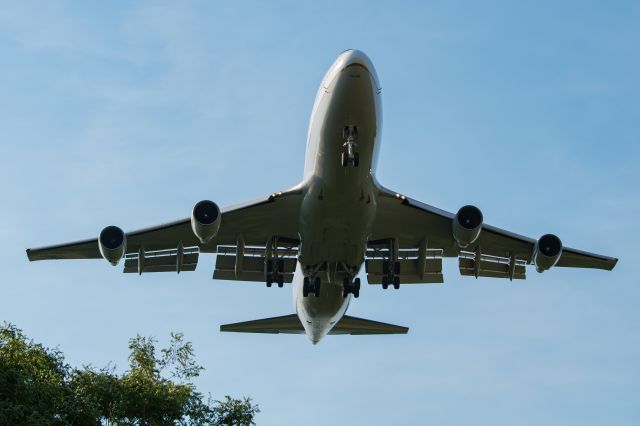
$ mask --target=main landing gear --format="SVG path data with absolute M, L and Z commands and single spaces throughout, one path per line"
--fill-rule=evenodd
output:
M 277 283 L 278 287 L 283 287 L 284 281 L 284 259 L 268 259 L 266 262 L 266 283 L 267 287 L 271 287 L 274 282 Z
M 312 292 L 316 298 L 320 296 L 320 286 L 321 282 L 320 277 L 317 276 L 313 277 L 304 277 L 303 284 L 303 296 L 308 297 Z
M 343 280 L 343 297 L 347 297 L 349 294 L 353 294 L 354 297 L 357 298 L 359 297 L 360 285 L 360 278 L 353 278 L 349 276 L 345 276 Z
M 383 261 L 383 269 L 382 288 L 387 289 L 389 285 L 393 285 L 394 289 L 399 289 L 400 285 L 400 261 L 389 262 L 391 261 Z
M 358 133 L 357 126 L 345 126 L 343 129 L 342 135 L 344 143 L 343 144 L 343 151 L 341 155 L 341 165 L 346 168 L 349 164 L 353 164 L 354 167 L 358 167 L 359 163 L 359 153 L 354 150 L 357 146 L 356 140 Z
M 267 243 L 265 249 L 264 276 L 267 287 L 271 287 L 275 283 L 281 288 L 283 287 L 285 280 L 285 273 L 290 273 L 294 270 L 285 270 L 287 263 L 291 261 L 291 254 L 297 242 L 283 238 L 273 236 Z

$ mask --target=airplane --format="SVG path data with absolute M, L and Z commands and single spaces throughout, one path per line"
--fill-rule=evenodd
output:
M 361 280 L 357 277 L 364 263 L 368 284 L 399 289 L 400 285 L 443 283 L 442 258 L 458 258 L 461 276 L 524 279 L 527 265 L 532 265 L 539 273 L 554 267 L 593 268 L 612 271 L 619 259 L 565 247 L 557 236 L 547 233 L 536 240 L 485 224 L 480 209 L 466 204 L 454 214 L 409 198 L 401 192 L 389 190 L 377 181 L 375 173 L 381 142 L 381 88 L 376 71 L 370 59 L 360 50 L 345 50 L 332 64 L 321 82 L 310 117 L 303 180 L 297 185 L 245 203 L 220 209 L 214 201 L 204 200 L 195 204 L 190 217 L 127 233 L 117 226 L 106 226 L 96 238 L 26 250 L 29 261 L 49 259 L 105 259 L 115 266 L 124 259 L 124 273 L 177 272 L 195 271 L 200 253 L 217 253 L 213 279 L 262 282 L 268 287 L 292 282 L 295 314 L 222 325 L 221 331 L 233 332 L 306 334 L 315 345 L 327 334 L 406 334 L 409 328 L 345 315 L 351 299 L 360 297 Z

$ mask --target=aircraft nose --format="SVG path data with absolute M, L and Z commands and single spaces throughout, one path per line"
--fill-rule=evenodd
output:
M 336 61 L 336 65 L 342 70 L 346 69 L 353 66 L 358 66 L 363 68 L 370 74 L 377 89 L 381 88 L 380 87 L 376 71 L 370 58 L 362 51 L 355 49 L 349 49 L 341 53 Z
M 380 93 L 381 88 L 379 82 L 374 66 L 368 56 L 362 51 L 354 49 L 344 51 L 340 54 L 326 73 L 321 87 L 323 87 L 325 91 L 328 91 L 334 86 L 341 76 L 345 75 L 343 72 L 348 69 L 355 67 L 365 70 L 375 88 L 376 92 Z
M 350 49 L 341 53 L 341 58 L 343 61 L 343 67 L 345 68 L 351 65 L 358 65 L 362 66 L 370 72 L 373 70 L 373 65 L 371 61 L 367 55 L 363 52 L 359 50 L 354 49 Z

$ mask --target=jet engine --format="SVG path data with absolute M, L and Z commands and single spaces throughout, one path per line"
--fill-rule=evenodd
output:
M 466 205 L 459 209 L 454 218 L 452 226 L 454 238 L 460 247 L 464 248 L 476 241 L 480 234 L 483 221 L 483 216 L 481 212 L 477 207 L 470 205 Z
M 533 261 L 535 263 L 537 272 L 542 272 L 549 269 L 557 263 L 562 253 L 563 246 L 561 240 L 556 236 L 552 234 L 545 234 L 537 241 L 534 248 Z
M 191 217 L 191 225 L 193 232 L 203 245 L 205 244 L 213 238 L 218 232 L 221 222 L 221 213 L 219 207 L 213 202 L 208 200 L 204 200 L 199 202 L 194 206 Z
M 106 226 L 101 232 L 99 236 L 99 249 L 102 256 L 113 265 L 117 265 L 124 255 L 126 251 L 126 235 L 118 226 Z

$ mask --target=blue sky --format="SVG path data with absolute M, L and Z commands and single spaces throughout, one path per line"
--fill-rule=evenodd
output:
M 640 420 L 640 284 L 637 279 L 640 145 L 640 6 L 638 2 L 405 2 L 402 6 L 389 2 L 75 2 L 16 2 L 0 5 L 0 131 L 1 239 L 0 320 L 12 321 L 45 345 L 61 347 L 70 363 L 126 367 L 127 339 L 138 333 L 158 336 L 162 344 L 172 330 L 185 332 L 206 370 L 197 385 L 217 397 L 250 395 L 261 405 L 258 425 L 436 424 L 443 425 L 636 425 Z M 206 197 L 226 206 L 287 187 L 301 180 L 308 118 L 321 77 L 338 54 L 346 48 L 359 48 L 372 57 L 382 84 L 384 121 L 378 178 L 384 185 L 452 212 L 469 202 L 482 208 L 487 223 L 534 237 L 553 231 L 569 246 L 620 257 L 614 272 L 555 269 L 518 283 L 460 277 L 453 262 L 445 264 L 445 285 L 403 287 L 400 292 L 367 286 L 348 311 L 353 315 L 410 326 L 408 336 L 368 337 L 330 336 L 314 347 L 302 336 L 267 336 L 218 333 L 219 324 L 292 313 L 291 291 L 250 283 L 211 281 L 214 257 L 203 254 L 196 273 L 126 276 L 103 261 L 27 262 L 24 248 L 95 236 L 109 223 L 128 230 L 188 216 L 194 203 Z

